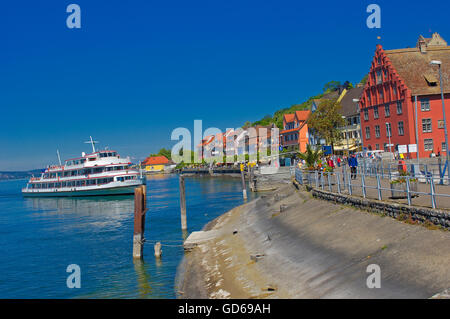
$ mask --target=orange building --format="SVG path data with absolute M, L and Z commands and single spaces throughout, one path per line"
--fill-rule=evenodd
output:
M 391 50 L 384 50 L 382 46 L 378 44 L 371 66 L 369 75 L 360 102 L 360 119 L 362 127 L 363 145 L 370 150 L 398 151 L 400 145 L 417 144 L 420 157 L 428 157 L 433 151 L 445 155 L 446 149 L 444 134 L 444 127 L 438 67 L 429 63 L 434 60 L 441 61 L 445 98 L 447 124 L 450 124 L 450 47 L 436 32 L 430 39 L 420 36 L 415 48 Z M 416 128 L 415 124 L 416 114 L 417 118 L 418 139 L 416 139 Z M 416 158 L 417 153 L 411 153 L 409 157 Z M 414 112 L 417 100 L 417 114 Z
M 146 171 L 150 171 L 155 172 L 164 171 L 165 166 L 171 163 L 170 162 L 165 156 L 151 156 L 146 158 L 142 164 L 145 168 Z
M 297 150 L 301 152 L 306 152 L 306 146 L 308 143 L 308 129 L 307 120 L 311 112 L 308 110 L 304 111 L 297 111 L 291 114 L 285 114 L 283 117 L 283 129 L 280 133 L 280 142 L 284 149 L 291 150 Z

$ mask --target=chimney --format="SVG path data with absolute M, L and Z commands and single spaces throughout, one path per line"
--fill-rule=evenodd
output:
M 427 45 L 426 45 L 425 41 L 420 41 L 419 44 L 419 48 L 421 53 L 426 54 L 427 52 L 426 47 L 427 49 Z
M 427 44 L 425 38 L 421 35 L 420 35 L 417 43 L 417 47 L 423 55 L 427 53 Z

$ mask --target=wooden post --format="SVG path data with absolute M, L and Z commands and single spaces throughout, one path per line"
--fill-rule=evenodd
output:
M 243 199 L 246 200 L 247 200 L 247 194 L 245 181 L 244 170 L 244 165 L 242 164 L 240 165 L 241 175 L 242 184 L 243 194 Z
M 185 185 L 184 176 L 180 175 L 179 176 L 179 180 L 180 198 L 180 203 L 181 223 L 181 229 L 183 230 L 187 230 L 187 226 L 186 207 L 185 188 Z
M 252 192 L 255 192 L 254 186 L 253 173 L 253 167 L 251 166 L 250 165 L 248 170 L 249 176 L 249 187 Z
M 161 245 L 160 241 L 159 243 L 158 241 L 154 246 L 154 253 L 156 258 L 160 258 L 162 254 Z
M 145 193 L 146 186 L 135 187 L 134 208 L 134 222 L 133 245 L 133 258 L 137 258 L 142 259 L 143 257 L 144 227 L 145 221 L 146 204 L 145 201 L 146 196 Z

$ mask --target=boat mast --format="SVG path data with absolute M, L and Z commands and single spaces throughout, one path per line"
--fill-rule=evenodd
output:
M 59 150 L 57 150 L 57 154 L 60 167 L 61 166 L 62 166 L 60 155 Z
M 94 141 L 92 138 L 92 136 L 90 136 L 90 141 L 86 141 L 85 143 L 87 143 L 91 144 L 93 152 L 94 153 L 96 152 L 95 148 L 95 144 L 99 143 L 98 141 Z

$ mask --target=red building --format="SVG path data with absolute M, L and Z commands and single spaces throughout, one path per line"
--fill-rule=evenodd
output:
M 285 114 L 283 117 L 283 129 L 280 133 L 280 142 L 283 148 L 290 150 L 297 150 L 301 152 L 306 152 L 306 146 L 308 143 L 308 129 L 307 120 L 311 111 L 307 110 L 305 111 L 297 111 L 291 114 Z
M 420 36 L 415 48 L 391 50 L 384 50 L 381 45 L 377 46 L 363 94 L 360 100 L 360 118 L 362 127 L 363 143 L 369 150 L 390 150 L 388 133 L 390 132 L 391 148 L 393 152 L 397 150 L 399 145 L 417 144 L 420 157 L 428 157 L 432 151 L 445 155 L 446 148 L 445 143 L 442 106 L 438 67 L 430 64 L 433 59 L 441 62 L 446 111 L 446 119 L 448 126 L 450 122 L 450 47 L 436 32 L 430 39 Z M 415 102 L 417 98 L 418 139 L 416 141 L 415 116 Z M 417 153 L 410 153 L 411 158 L 416 158 Z

